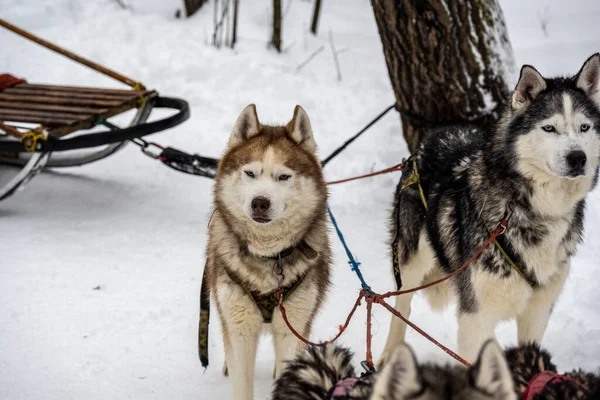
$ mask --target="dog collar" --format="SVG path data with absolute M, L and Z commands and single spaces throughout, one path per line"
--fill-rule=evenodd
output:
M 283 250 L 276 254 L 272 256 L 259 256 L 260 258 L 278 261 L 285 258 L 289 256 L 293 253 L 295 249 L 298 249 L 307 259 L 312 260 L 316 258 L 319 253 L 315 250 L 302 239 L 296 246 L 292 246 Z

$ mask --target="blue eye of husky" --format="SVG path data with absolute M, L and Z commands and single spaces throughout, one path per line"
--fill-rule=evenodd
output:
M 278 176 L 278 181 L 286 181 L 290 179 L 292 177 L 289 175 L 285 174 Z
M 581 132 L 585 132 L 589 130 L 590 126 L 591 125 L 586 124 L 583 124 L 580 126 L 580 130 Z
M 254 172 L 250 171 L 246 170 L 248 171 L 244 171 L 247 176 L 251 178 L 254 178 L 255 176 Z
M 544 125 L 546 126 L 542 126 L 542 129 L 547 132 L 556 132 L 556 130 L 554 126 L 550 125 Z

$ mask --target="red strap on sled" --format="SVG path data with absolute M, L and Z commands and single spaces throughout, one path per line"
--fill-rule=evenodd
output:
M 26 80 L 19 78 L 9 74 L 0 74 L 0 90 L 6 89 L 21 83 L 26 83 Z
M 544 388 L 548 385 L 552 383 L 564 381 L 570 381 L 584 389 L 584 390 L 589 391 L 588 387 L 573 379 L 563 375 L 560 375 L 552 371 L 544 371 L 535 375 L 530 381 L 526 390 L 523 394 L 522 400 L 533 400 L 534 396 L 543 392 Z

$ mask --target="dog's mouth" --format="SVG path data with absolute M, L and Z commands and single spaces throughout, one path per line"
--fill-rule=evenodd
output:
M 260 224 L 266 224 L 272 221 L 272 220 L 267 218 L 261 217 L 252 217 L 252 220 Z

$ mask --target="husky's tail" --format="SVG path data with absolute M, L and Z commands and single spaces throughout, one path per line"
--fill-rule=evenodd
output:
M 199 319 L 198 342 L 198 352 L 201 364 L 205 369 L 208 365 L 208 338 L 209 330 L 210 308 L 210 295 L 207 282 L 207 269 L 205 264 L 201 286 L 200 297 L 200 312 Z
M 317 347 L 308 345 L 306 352 L 290 362 L 275 383 L 272 399 L 277 400 L 291 399 L 300 400 L 326 399 L 336 383 L 347 378 L 354 377 L 354 370 L 351 364 L 353 355 L 348 349 L 336 346 Z
M 524 393 L 533 377 L 539 373 L 545 371 L 557 372 L 557 368 L 551 361 L 551 355 L 545 350 L 541 349 L 537 343 L 530 343 L 507 349 L 505 352 L 506 358 L 513 376 L 516 392 L 522 395 Z

